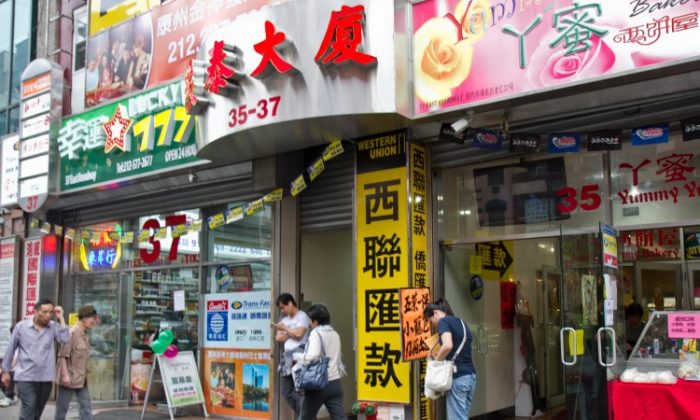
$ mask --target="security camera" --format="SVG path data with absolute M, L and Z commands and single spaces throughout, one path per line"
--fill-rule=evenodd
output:
M 198 179 L 197 175 L 193 173 L 189 173 L 188 177 L 188 181 L 191 183 L 197 182 L 198 180 Z
M 451 124 L 451 127 L 457 135 L 465 131 L 468 127 L 470 122 L 469 119 L 465 118 L 460 118 L 460 119 Z

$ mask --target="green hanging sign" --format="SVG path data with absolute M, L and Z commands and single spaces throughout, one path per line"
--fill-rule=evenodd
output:
M 194 117 L 187 114 L 184 105 L 184 83 L 180 81 L 158 87 L 63 120 L 58 140 L 60 160 L 60 190 L 65 192 L 97 187 L 207 162 L 196 157 L 198 149 L 195 140 Z

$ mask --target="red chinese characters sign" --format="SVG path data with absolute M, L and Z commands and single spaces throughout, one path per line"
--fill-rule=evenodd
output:
M 678 259 L 680 256 L 680 238 L 678 229 L 674 228 L 660 228 L 658 229 L 646 229 L 620 232 L 622 251 L 622 261 L 627 262 L 650 260 L 655 260 Z
M 34 306 L 39 297 L 40 278 L 42 255 L 42 239 L 39 238 L 35 239 L 27 239 L 24 243 L 23 268 L 22 297 L 21 317 L 28 318 L 34 315 L 35 310 Z
M 694 153 L 672 153 L 660 155 L 654 160 L 647 158 L 620 162 L 617 166 L 621 173 L 627 171 L 631 175 L 632 185 L 617 192 L 617 196 L 623 205 L 669 201 L 677 205 L 680 198 L 684 196 L 691 198 L 700 197 L 700 185 L 692 177 L 696 170 L 692 162 L 694 158 Z M 652 170 L 655 175 L 662 177 L 662 185 L 656 188 L 640 191 L 641 172 Z
M 363 5 L 358 5 L 353 7 L 343 6 L 338 10 L 332 12 L 324 35 L 314 59 L 319 65 L 342 65 L 353 63 L 365 66 L 369 66 L 377 63 L 377 57 L 362 52 L 363 36 L 363 23 L 365 19 L 365 9 Z M 265 37 L 254 44 L 254 49 L 259 56 L 258 65 L 249 73 L 251 77 L 262 78 L 273 72 L 281 74 L 293 73 L 295 66 L 282 56 L 281 50 L 285 48 L 289 42 L 286 33 L 276 28 L 272 21 L 264 21 Z M 231 40 L 217 40 L 208 53 L 207 79 L 205 85 L 206 89 L 212 93 L 218 94 L 220 88 L 235 89 L 235 71 L 228 63 L 237 62 L 237 67 L 241 68 L 245 66 L 240 55 L 236 53 L 236 46 L 226 46 Z M 239 74 L 239 78 L 245 75 Z

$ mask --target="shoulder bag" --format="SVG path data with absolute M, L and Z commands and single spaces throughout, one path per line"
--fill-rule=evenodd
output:
M 296 373 L 294 378 L 295 388 L 298 390 L 317 390 L 324 389 L 328 384 L 328 367 L 330 359 L 326 356 L 322 338 L 320 332 L 316 332 L 321 342 L 321 357 L 307 363 L 304 362 L 300 363 L 300 368 Z M 305 356 L 308 349 L 308 341 L 304 352 Z
M 444 360 L 440 361 L 429 359 L 427 362 L 427 366 L 425 378 L 425 388 L 437 393 L 442 393 L 450 390 L 452 385 L 452 377 L 456 370 L 454 362 L 462 350 L 466 342 L 467 334 L 464 322 L 460 319 L 463 329 L 463 339 L 452 360 Z

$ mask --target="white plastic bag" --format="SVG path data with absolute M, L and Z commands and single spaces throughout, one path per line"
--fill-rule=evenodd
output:
M 450 390 L 452 383 L 452 377 L 455 370 L 454 362 L 443 360 L 444 361 L 428 360 L 425 379 L 425 387 L 436 393 L 442 393 Z

